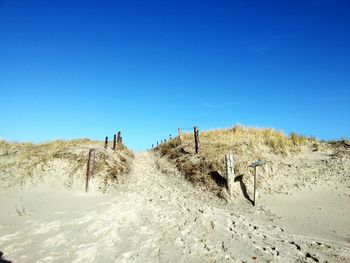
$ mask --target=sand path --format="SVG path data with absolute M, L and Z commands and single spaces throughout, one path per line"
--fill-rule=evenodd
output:
M 89 194 L 62 192 L 52 195 L 52 191 L 10 192 L 1 193 L 1 200 L 7 199 L 7 205 L 1 213 L 9 216 L 0 220 L 0 248 L 6 259 L 16 262 L 243 262 L 266 262 L 270 261 L 281 262 L 322 262 L 326 260 L 333 262 L 341 262 L 350 261 L 350 248 L 342 245 L 330 245 L 324 242 L 289 233 L 279 226 L 259 223 L 261 221 L 252 219 L 265 211 L 257 209 L 251 217 L 243 213 L 244 206 L 225 206 L 213 195 L 193 186 L 185 180 L 169 162 L 148 152 L 136 154 L 129 180 L 119 192 L 106 195 L 94 193 Z

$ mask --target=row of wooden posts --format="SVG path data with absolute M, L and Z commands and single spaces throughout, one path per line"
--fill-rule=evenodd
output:
M 233 154 L 227 154 L 226 156 L 225 154 L 226 172 L 226 185 L 229 196 L 232 196 L 233 192 L 234 178 L 235 178 L 234 171 L 234 158 Z M 263 163 L 262 161 L 258 161 L 248 166 L 254 169 L 254 185 L 253 198 L 252 202 L 255 207 L 256 201 L 257 177 L 257 167 L 262 165 Z M 193 130 L 194 136 L 194 149 L 196 154 L 199 154 L 200 150 L 199 130 L 197 126 L 194 126 Z M 182 143 L 182 128 L 178 128 L 178 142 L 180 146 Z M 164 141 L 162 139 L 161 143 L 166 142 L 166 138 Z M 158 148 L 159 144 L 158 140 L 156 145 Z M 152 143 L 152 148 L 153 150 L 154 146 Z M 170 134 L 170 140 L 172 139 Z
M 155 146 L 153 143 L 151 149 L 156 148 L 160 145 L 167 142 L 167 139 L 163 139 L 165 140 L 163 140 L 159 141 L 161 142 L 157 141 Z M 172 136 L 170 133 L 169 137 L 169 141 L 172 140 Z M 149 150 L 148 148 L 147 151 Z
M 195 149 L 195 153 L 198 154 L 200 150 L 199 132 L 199 130 L 197 126 L 194 126 L 194 135 Z M 182 128 L 178 128 L 178 142 L 180 146 L 182 143 Z M 160 143 L 159 145 L 159 141 L 156 142 L 156 147 L 157 147 L 161 144 L 164 142 L 164 144 L 167 140 L 165 139 L 160 141 Z M 172 140 L 172 136 L 170 133 L 169 138 L 169 140 Z M 151 149 L 155 148 L 154 147 L 154 144 L 153 143 Z
M 115 134 L 114 133 L 113 140 L 113 145 L 112 149 L 115 150 L 116 148 L 117 143 L 122 144 L 122 140 L 121 133 L 122 132 L 118 131 L 118 136 Z M 107 149 L 108 147 L 108 136 L 106 136 L 105 139 L 105 143 L 104 148 Z
M 234 158 L 233 154 L 225 154 L 226 172 L 226 185 L 229 196 L 233 195 L 233 188 L 235 175 L 234 174 Z M 95 150 L 90 148 L 89 153 L 87 168 L 86 188 L 86 192 L 90 191 L 89 190 L 89 183 L 93 176 L 93 172 L 95 161 Z M 257 175 L 257 167 L 265 164 L 260 160 L 248 166 L 254 169 L 254 185 L 253 198 L 252 202 L 255 207 L 256 201 Z M 198 154 L 200 150 L 199 131 L 198 126 L 194 126 L 194 131 L 195 153 Z M 118 143 L 122 144 L 122 139 L 120 130 L 117 137 L 114 133 L 113 145 L 112 149 L 115 150 L 116 148 L 116 144 Z M 182 128 L 178 128 L 178 142 L 181 146 L 182 142 Z M 108 136 L 105 139 L 105 144 L 104 148 L 107 149 L 108 147 Z M 170 140 L 172 139 L 170 134 Z M 157 141 L 157 147 L 159 144 Z M 152 149 L 154 146 L 152 144 Z M 166 142 L 165 138 L 164 142 Z
M 87 193 L 89 190 L 89 184 L 93 177 L 94 166 L 95 162 L 95 149 L 90 149 L 89 152 L 87 167 L 86 181 L 86 185 L 85 190 Z M 113 139 L 113 144 L 112 149 L 116 151 L 116 147 L 117 143 L 120 144 L 122 144 L 122 140 L 121 133 L 119 130 L 117 134 L 118 135 L 114 134 Z M 105 139 L 104 148 L 107 149 L 108 147 L 108 138 L 106 135 Z

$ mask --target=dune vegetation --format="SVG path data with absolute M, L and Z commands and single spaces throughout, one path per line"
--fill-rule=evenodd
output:
M 346 146 L 346 142 L 338 144 L 326 142 L 322 142 L 313 137 L 306 137 L 293 132 L 287 136 L 284 132 L 269 128 L 244 127 L 240 125 L 236 125 L 232 128 L 204 131 L 200 131 L 200 150 L 199 154 L 195 154 L 193 133 L 186 133 L 182 135 L 182 142 L 180 146 L 178 137 L 160 145 L 153 150 L 172 161 L 188 180 L 194 183 L 203 185 L 209 189 L 216 192 L 221 196 L 225 195 L 225 163 L 224 158 L 226 154 L 233 154 L 235 161 L 235 176 L 242 175 L 245 180 L 252 181 L 253 170 L 249 168 L 249 164 L 257 160 L 261 160 L 266 164 L 261 168 L 262 178 L 259 183 L 264 190 L 269 188 L 267 180 L 277 176 L 281 177 L 298 176 L 306 176 L 311 170 L 311 165 L 322 171 L 329 170 L 332 166 L 325 167 L 324 158 L 333 156 L 337 148 Z M 281 181 L 281 188 L 287 188 L 286 178 Z M 340 167 L 335 165 L 335 173 Z M 340 165 L 345 165 L 342 160 Z M 306 180 L 312 180 L 311 176 Z M 283 187 L 282 184 L 283 180 L 285 182 Z M 304 182 L 304 177 L 300 182 Z
M 114 182 L 120 180 L 121 176 L 129 171 L 130 167 L 130 163 L 129 159 L 133 157 L 132 152 L 122 145 L 118 145 L 116 151 L 102 148 L 103 143 L 89 140 L 90 139 L 80 139 L 67 141 L 59 140 L 42 144 L 23 143 L 0 141 L 0 172 L 1 188 L 7 188 L 16 185 L 27 186 L 31 184 L 34 185 L 46 181 L 48 181 L 56 187 L 77 188 L 83 188 L 85 178 L 88 153 L 90 148 L 96 149 L 96 163 L 94 171 L 99 190 L 106 192 L 110 185 L 109 182 Z

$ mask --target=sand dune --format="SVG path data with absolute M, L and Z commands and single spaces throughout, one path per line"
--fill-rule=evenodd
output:
M 95 188 L 100 191 L 105 192 L 111 191 L 123 181 L 125 174 L 129 172 L 132 153 L 127 148 L 122 145 L 118 145 L 118 149 L 114 151 L 111 149 L 104 149 L 101 142 L 96 142 L 85 139 L 83 140 L 61 141 L 55 141 L 43 144 L 19 143 L 11 143 L 4 141 L 0 141 L 0 190 L 16 186 L 26 189 L 35 188 L 37 185 L 45 183 L 56 189 L 61 189 L 82 190 L 85 188 L 87 160 L 89 149 L 95 149 L 96 155 L 94 173 Z
M 103 195 L 99 191 L 86 194 L 82 191 L 54 190 L 48 185 L 42 184 L 32 190 L 20 190 L 13 188 L 0 192 L 1 211 L 0 224 L 0 250 L 4 253 L 3 258 L 17 262 L 272 262 L 350 262 L 349 227 L 349 186 L 338 184 L 335 192 L 331 182 L 304 190 L 287 195 L 273 194 L 260 196 L 258 205 L 254 207 L 241 195 L 231 202 L 227 203 L 199 185 L 195 187 L 182 176 L 172 163 L 152 152 L 136 154 L 127 182 L 118 186 L 118 190 Z

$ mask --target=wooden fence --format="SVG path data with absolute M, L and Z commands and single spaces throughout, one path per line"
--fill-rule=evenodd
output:
M 225 155 L 225 161 L 226 171 L 225 175 L 227 192 L 229 196 L 233 196 L 233 189 L 235 181 L 234 168 L 234 156 L 232 153 Z M 254 169 L 253 198 L 252 203 L 254 207 L 256 203 L 257 177 L 257 167 L 265 164 L 259 160 L 255 162 L 248 166 L 249 167 Z M 193 126 L 194 144 L 194 150 L 195 154 L 200 154 L 201 149 L 200 142 L 199 130 L 197 126 Z M 178 128 L 178 134 L 177 138 L 172 139 L 177 141 L 178 145 L 182 145 L 183 141 L 183 133 L 182 128 Z M 151 149 L 156 149 L 167 141 L 165 139 L 158 142 L 158 140 L 155 148 L 153 143 Z M 169 137 L 172 141 L 171 133 Z

